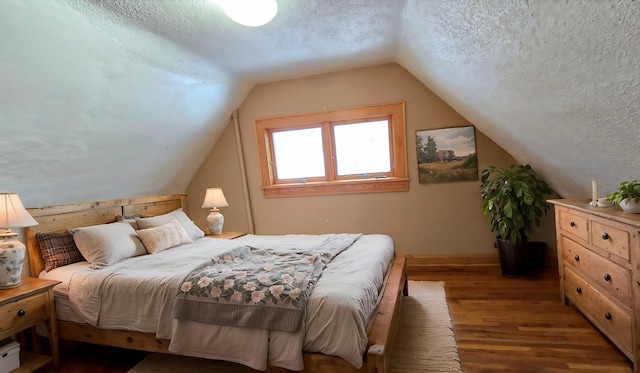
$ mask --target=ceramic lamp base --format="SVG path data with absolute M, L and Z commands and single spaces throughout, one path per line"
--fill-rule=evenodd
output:
M 0 241 L 0 289 L 4 289 L 16 287 L 21 285 L 22 270 L 26 251 L 24 244 L 16 240 Z
M 219 235 L 222 233 L 222 229 L 224 221 L 224 216 L 216 209 L 212 209 L 210 213 L 206 219 L 209 230 L 212 235 Z

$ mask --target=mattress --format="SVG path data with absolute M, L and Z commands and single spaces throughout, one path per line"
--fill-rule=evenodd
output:
M 41 273 L 40 277 L 62 281 L 54 288 L 58 319 L 87 324 L 106 329 L 131 330 L 156 334 L 157 338 L 171 339 L 170 351 L 178 354 L 237 362 L 259 370 L 265 370 L 268 365 L 294 370 L 303 370 L 302 351 L 341 357 L 357 368 L 361 367 L 367 344 L 366 326 L 375 309 L 378 295 L 383 285 L 385 274 L 394 256 L 393 241 L 387 235 L 361 235 L 353 245 L 337 256 L 328 264 L 314 287 L 308 302 L 301 329 L 297 332 L 285 332 L 204 324 L 173 319 L 173 303 L 179 284 L 191 269 L 211 257 L 243 245 L 261 248 L 281 248 L 318 245 L 331 235 L 297 235 L 269 236 L 249 235 L 232 240 L 222 240 L 205 238 L 154 254 L 124 260 L 106 269 L 92 270 L 84 261 Z

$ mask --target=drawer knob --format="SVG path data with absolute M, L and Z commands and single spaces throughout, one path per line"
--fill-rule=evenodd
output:
M 26 313 L 26 311 L 22 309 L 20 309 L 17 313 L 18 316 L 21 317 L 25 315 Z
M 574 261 L 579 261 L 580 259 L 579 255 L 575 255 L 574 259 L 576 260 Z
M 576 290 L 577 293 L 580 294 L 582 293 L 582 291 L 581 287 L 577 287 Z
M 606 281 L 610 281 L 611 279 L 611 278 L 610 274 L 605 274 L 604 276 L 604 280 Z
M 605 315 L 604 315 L 607 320 L 611 320 L 612 319 L 612 315 L 608 312 L 606 312 Z
M 609 236 L 606 232 L 602 234 L 602 239 L 604 240 L 608 240 L 609 238 Z
M 571 221 L 570 224 L 571 227 L 575 227 L 575 225 L 576 225 L 574 221 Z

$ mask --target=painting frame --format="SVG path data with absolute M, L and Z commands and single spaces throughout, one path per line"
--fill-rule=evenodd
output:
M 432 129 L 416 130 L 416 152 L 418 167 L 419 184 L 426 184 L 471 181 L 477 181 L 479 176 L 475 129 L 474 125 L 466 125 Z M 439 147 L 438 142 L 444 147 Z

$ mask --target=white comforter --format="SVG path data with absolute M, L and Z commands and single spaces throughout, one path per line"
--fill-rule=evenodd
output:
M 71 308 L 77 316 L 72 321 L 86 323 L 100 328 L 132 330 L 156 334 L 158 338 L 171 339 L 170 351 L 181 354 L 237 362 L 259 370 L 265 370 L 268 365 L 294 370 L 303 370 L 302 351 L 317 352 L 343 358 L 359 369 L 362 365 L 362 359 L 367 344 L 366 325 L 374 310 L 377 297 L 382 286 L 386 270 L 394 255 L 393 241 L 386 235 L 362 235 L 350 248 L 339 255 L 327 266 L 314 288 L 308 303 L 302 328 L 298 333 L 279 332 L 266 330 L 203 324 L 173 319 L 173 304 L 179 283 L 194 267 L 210 257 L 242 245 L 265 248 L 285 247 L 314 247 L 325 241 L 328 235 L 249 236 L 233 240 L 203 239 L 155 254 L 127 259 L 105 269 L 95 271 L 79 263 L 41 274 L 42 277 L 64 281 L 57 288 L 57 293 L 67 292 Z

